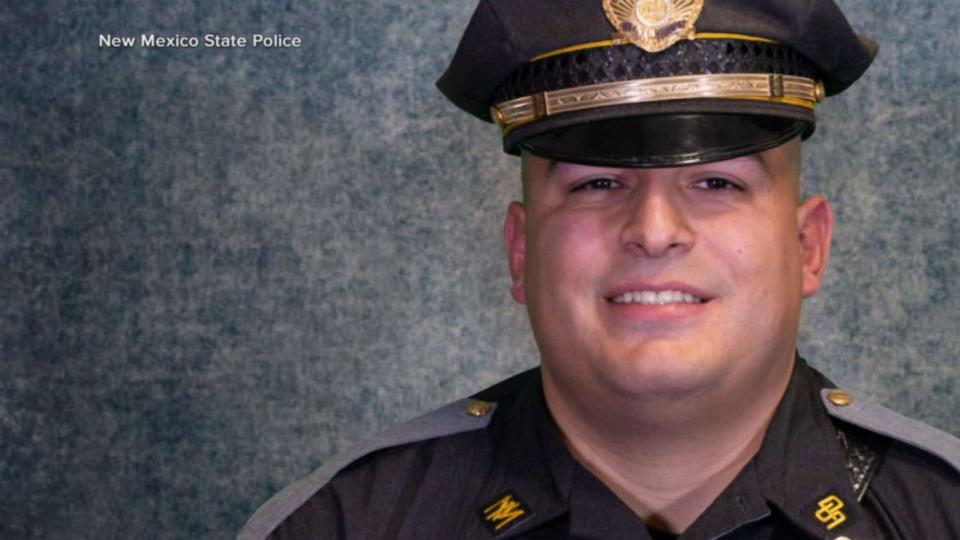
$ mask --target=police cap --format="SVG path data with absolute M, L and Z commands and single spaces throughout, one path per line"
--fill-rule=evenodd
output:
M 876 42 L 855 33 L 833 0 L 481 0 L 467 27 L 453 59 L 436 85 L 457 107 L 502 128 L 504 151 L 518 155 L 523 149 L 547 158 L 591 164 L 636 167 L 663 167 L 717 161 L 766 150 L 798 136 L 808 137 L 814 131 L 816 105 L 826 97 L 843 91 L 863 74 L 877 53 Z

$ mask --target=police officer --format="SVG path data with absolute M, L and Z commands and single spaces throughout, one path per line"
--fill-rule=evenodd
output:
M 960 539 L 960 441 L 837 388 L 795 353 L 801 302 L 818 291 L 827 263 L 833 226 L 831 204 L 822 196 L 800 199 L 801 141 L 814 133 L 816 104 L 856 82 L 878 50 L 873 40 L 856 34 L 831 0 L 481 0 L 439 88 L 457 106 L 502 128 L 504 151 L 521 156 L 524 201 L 509 206 L 504 229 L 514 299 L 528 307 L 542 366 L 392 430 L 275 496 L 250 519 L 240 538 L 633 538 L 847 538 Z

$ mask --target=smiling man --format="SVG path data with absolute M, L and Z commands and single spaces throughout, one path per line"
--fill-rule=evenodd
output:
M 814 133 L 816 105 L 861 77 L 877 52 L 874 42 L 856 34 L 832 0 L 482 0 L 439 87 L 459 107 L 502 128 L 504 150 L 520 156 L 524 201 L 510 204 L 503 229 L 514 299 L 527 306 L 542 365 L 382 435 L 349 455 L 341 456 L 264 504 L 240 535 L 245 538 L 676 538 L 689 539 L 832 538 L 960 538 L 960 441 L 838 388 L 798 356 L 796 346 L 802 299 L 817 293 L 827 264 L 833 230 L 833 212 L 824 196 L 800 197 L 801 141 Z
M 526 206 L 515 202 L 509 209 L 505 230 L 514 282 L 513 298 L 527 304 L 542 357 L 542 380 L 546 401 L 571 453 L 639 515 L 666 529 L 685 530 L 757 452 L 768 423 L 791 378 L 801 299 L 817 291 L 828 253 L 832 220 L 827 200 L 815 196 L 801 205 L 797 199 L 800 164 L 798 139 L 764 152 L 708 164 L 669 168 L 616 168 L 552 162 L 527 153 L 523 158 Z

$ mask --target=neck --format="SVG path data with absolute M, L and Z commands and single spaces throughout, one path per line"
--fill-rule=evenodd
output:
M 766 392 L 735 392 L 716 390 L 701 395 L 680 397 L 658 396 L 654 398 L 617 396 L 613 391 L 589 397 L 578 402 L 568 398 L 575 393 L 564 390 L 545 369 L 543 379 L 547 405 L 563 436 L 565 444 L 576 459 L 602 481 L 650 526 L 673 533 L 683 532 L 730 483 L 758 451 L 775 410 L 787 386 L 792 369 L 792 361 L 786 370 L 772 376 L 768 373 L 762 386 L 744 386 L 750 388 L 767 388 Z

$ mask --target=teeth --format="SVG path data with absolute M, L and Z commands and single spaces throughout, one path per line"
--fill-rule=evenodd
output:
M 634 303 L 648 305 L 661 305 L 685 303 L 690 304 L 701 303 L 702 299 L 693 295 L 679 291 L 662 291 L 658 292 L 650 291 L 633 291 L 622 294 L 613 298 L 612 301 L 619 304 L 630 303 Z

